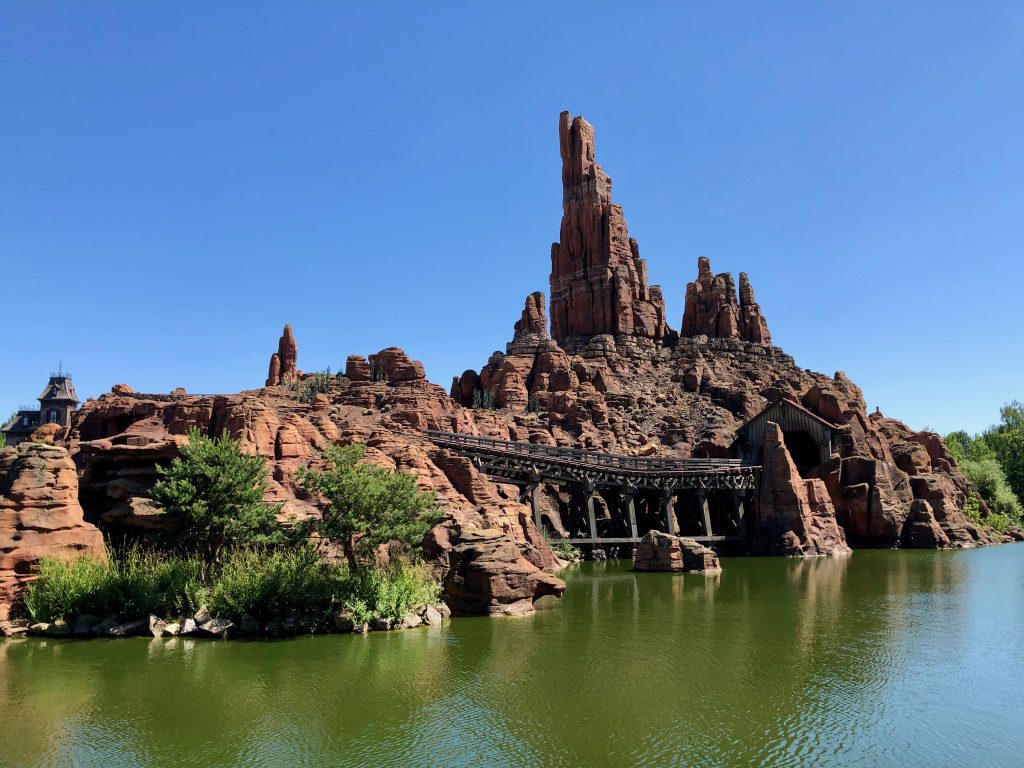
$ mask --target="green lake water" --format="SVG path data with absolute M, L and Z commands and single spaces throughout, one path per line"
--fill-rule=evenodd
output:
M 123 640 L 0 640 L 0 764 L 7 766 L 487 766 L 958 766 L 1024 766 L 1024 544 L 961 552 L 856 552 L 848 558 L 805 561 L 785 559 L 726 559 L 722 576 L 632 574 L 627 563 L 585 564 L 564 572 L 569 587 L 563 600 L 544 599 L 537 614 L 521 619 L 462 618 L 443 628 L 353 636 L 316 636 L 283 641 Z

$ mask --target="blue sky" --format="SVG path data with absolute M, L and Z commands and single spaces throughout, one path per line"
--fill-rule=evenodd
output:
M 561 192 L 556 117 L 565 108 L 595 124 L 598 155 L 677 328 L 698 255 L 708 255 L 715 271 L 748 271 L 776 341 L 806 367 L 830 373 L 841 368 L 864 389 L 868 403 L 917 427 L 981 429 L 996 419 L 1002 402 L 1024 397 L 1024 347 L 1019 294 L 1024 281 L 1024 6 L 1018 2 L 892 2 L 394 4 L 290 3 L 6 3 L 0 7 L 0 273 L 6 334 L 0 383 L 0 416 L 35 397 L 59 360 L 73 373 L 80 396 L 98 395 L 122 381 L 142 391 L 230 392 L 260 386 L 283 323 L 294 326 L 302 369 L 338 368 L 347 356 L 397 344 L 425 363 L 431 379 L 447 388 L 452 375 L 481 364 L 508 340 L 527 293 L 547 289 L 550 243 L 558 237 Z

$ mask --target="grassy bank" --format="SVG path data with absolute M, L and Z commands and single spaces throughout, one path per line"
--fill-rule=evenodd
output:
M 88 558 L 44 560 L 38 578 L 27 589 L 24 600 L 26 615 L 35 622 L 73 621 L 77 616 L 118 616 L 122 621 L 154 615 L 166 620 L 190 617 L 204 607 L 217 618 L 239 623 L 247 616 L 263 624 L 297 615 L 314 621 L 344 611 L 356 626 L 376 620 L 397 621 L 418 605 L 438 602 L 439 586 L 427 566 L 403 564 L 362 568 L 356 571 L 323 561 L 312 546 L 281 550 L 251 549 L 227 551 L 221 565 L 209 565 L 197 558 L 132 549 L 120 554 L 111 552 L 107 563 Z

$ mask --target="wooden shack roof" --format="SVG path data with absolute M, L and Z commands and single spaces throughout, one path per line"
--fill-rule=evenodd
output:
M 770 412 L 777 407 L 791 408 L 805 415 L 818 422 L 830 430 L 837 430 L 838 426 L 824 419 L 797 402 L 785 397 L 779 397 L 768 404 L 765 408 L 742 425 L 737 430 L 738 433 L 745 432 L 752 424 L 766 418 Z

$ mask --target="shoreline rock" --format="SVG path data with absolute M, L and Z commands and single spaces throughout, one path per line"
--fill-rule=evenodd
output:
M 691 538 L 676 536 L 651 529 L 640 541 L 635 551 L 633 569 L 637 572 L 684 572 L 714 575 L 723 572 L 718 557 L 714 551 Z

